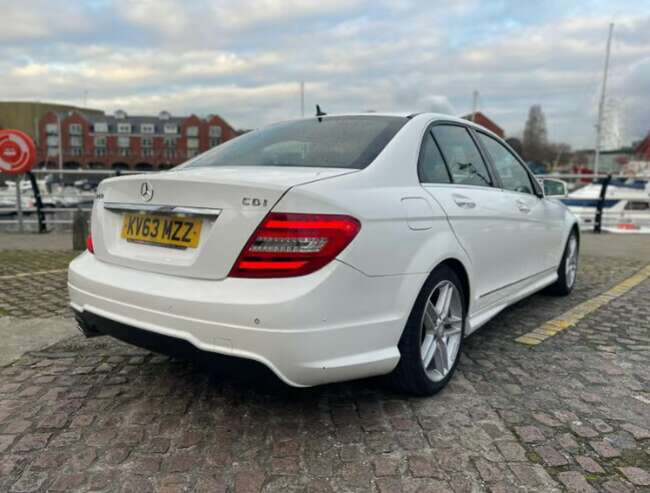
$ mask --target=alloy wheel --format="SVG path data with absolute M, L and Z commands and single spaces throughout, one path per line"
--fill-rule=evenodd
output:
M 575 282 L 576 278 L 578 262 L 578 255 L 577 240 L 574 234 L 569 238 L 566 261 L 565 270 L 565 274 L 566 284 L 568 288 L 571 288 Z
M 458 354 L 462 335 L 463 313 L 463 306 L 459 291 L 454 284 L 449 281 L 442 281 L 434 287 L 427 301 L 421 323 L 421 353 L 422 363 L 428 378 L 435 382 L 443 380 L 449 373 L 453 367 Z

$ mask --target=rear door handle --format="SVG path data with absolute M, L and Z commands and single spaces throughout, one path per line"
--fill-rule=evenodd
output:
M 465 196 L 457 194 L 454 194 L 453 197 L 454 201 L 459 207 L 467 209 L 472 209 L 476 207 L 476 203 L 472 201 L 472 200 Z
M 525 213 L 530 213 L 531 209 L 530 208 L 526 202 L 522 200 L 516 200 L 517 206 L 520 212 Z

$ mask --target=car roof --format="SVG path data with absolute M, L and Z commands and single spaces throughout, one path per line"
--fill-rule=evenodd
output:
M 381 112 L 368 111 L 364 112 L 329 113 L 319 117 L 324 119 L 340 117 L 355 117 L 362 116 L 367 117 L 371 116 L 384 117 L 394 117 L 407 118 L 413 122 L 417 122 L 422 125 L 427 125 L 435 121 L 442 121 L 459 123 L 471 127 L 478 129 L 502 141 L 503 139 L 490 130 L 483 126 L 462 118 L 447 114 L 432 112 Z M 275 122 L 276 123 L 284 123 L 292 121 L 307 120 L 316 118 L 316 114 L 304 117 Z
M 398 117 L 407 118 L 424 123 L 429 123 L 433 121 L 443 121 L 459 123 L 479 129 L 493 136 L 499 137 L 484 126 L 478 124 L 468 120 L 448 114 L 432 112 L 349 112 L 347 113 L 333 113 L 322 116 L 321 118 L 328 118 L 352 116 L 367 116 L 390 117 Z M 307 119 L 314 118 L 315 116 L 304 117 Z

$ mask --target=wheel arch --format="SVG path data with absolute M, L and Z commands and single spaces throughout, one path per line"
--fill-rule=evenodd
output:
M 471 287 L 469 274 L 464 264 L 456 258 L 450 257 L 438 263 L 431 272 L 432 273 L 441 266 L 448 266 L 458 276 L 462 284 L 463 296 L 467 313 L 468 314 L 470 313 Z

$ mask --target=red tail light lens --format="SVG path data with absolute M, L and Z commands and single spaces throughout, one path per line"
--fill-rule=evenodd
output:
M 93 235 L 89 234 L 86 239 L 86 245 L 87 249 L 89 252 L 94 254 L 94 247 L 93 243 L 92 236 Z
M 359 231 L 361 226 L 360 221 L 350 216 L 340 215 L 283 213 L 270 213 L 254 233 L 244 248 L 230 273 L 230 277 L 259 278 L 290 277 L 305 275 L 314 272 L 330 262 L 349 244 Z

